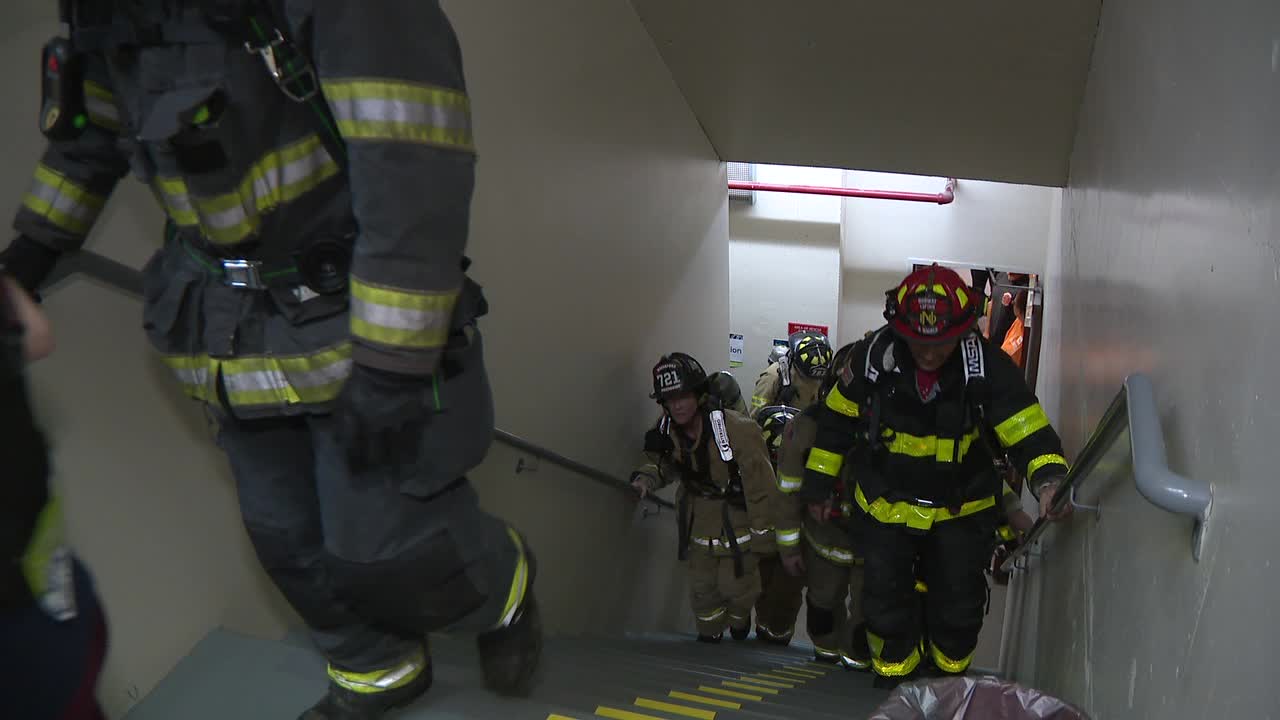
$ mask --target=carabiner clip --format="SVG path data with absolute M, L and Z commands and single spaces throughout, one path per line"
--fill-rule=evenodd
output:
M 319 86 L 314 69 L 309 61 L 287 42 L 278 28 L 273 31 L 273 38 L 258 47 L 247 41 L 243 44 L 247 52 L 259 55 L 278 88 L 290 99 L 298 103 L 310 101 L 318 93 Z M 286 58 L 282 63 L 278 54 L 281 48 L 287 48 L 291 59 Z M 294 63 L 300 63 L 301 67 L 295 70 Z M 294 91 L 294 87 L 301 88 Z

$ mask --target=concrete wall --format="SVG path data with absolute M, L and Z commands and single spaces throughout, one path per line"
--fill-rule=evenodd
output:
M 1044 590 L 1038 625 L 1037 685 L 1082 704 L 1096 718 L 1275 718 L 1280 702 L 1274 671 L 1280 656 L 1275 639 L 1277 575 L 1271 554 L 1280 542 L 1274 444 L 1280 425 L 1273 362 L 1280 349 L 1280 226 L 1277 222 L 1280 158 L 1274 131 L 1280 121 L 1280 5 L 1242 0 L 1215 4 L 1126 0 L 1105 3 L 1065 199 L 1061 267 L 1048 277 L 1065 301 L 1055 378 L 1061 385 L 1061 427 L 1069 451 L 1078 450 L 1128 372 L 1143 370 L 1154 383 L 1172 470 L 1214 484 L 1213 514 L 1200 563 L 1190 557 L 1191 521 L 1154 508 L 1136 493 L 1122 445 L 1086 486 L 1085 500 L 1101 500 L 1102 517 L 1077 517 L 1054 538 L 1043 564 Z
M 470 252 L 493 309 L 484 326 L 501 427 L 623 476 L 636 458 L 644 425 L 652 418 L 648 371 L 659 353 L 676 347 L 700 354 L 723 353 L 728 326 L 728 252 L 725 173 L 629 5 L 621 0 L 558 0 L 547 4 L 446 2 L 461 36 L 481 155 Z M 36 399 L 56 446 L 56 482 L 66 497 L 71 536 L 96 575 L 111 623 L 112 646 L 99 694 L 114 719 L 143 695 L 209 630 L 220 625 L 262 636 L 278 636 L 296 620 L 258 568 L 239 523 L 234 490 L 198 407 L 182 399 L 146 349 L 136 302 L 82 280 L 51 292 L 46 304 L 61 345 L 56 355 L 33 369 Z M 539 591 L 550 630 L 616 629 L 625 616 L 641 628 L 678 628 L 688 614 L 674 560 L 674 524 L 668 515 L 640 523 L 624 495 L 541 465 L 533 472 L 515 473 L 516 455 L 500 447 L 474 476 L 485 503 L 525 531 L 540 554 Z M 0 118 L 11 160 L 0 174 L 0 193 L 16 208 L 42 145 L 35 127 L 38 86 L 33 66 L 41 44 L 55 32 L 53 3 L 21 0 L 1 9 L 4 106 Z M 148 192 L 131 180 L 121 184 L 88 247 L 138 267 L 157 246 L 161 218 Z
M 765 369 L 773 339 L 786 339 L 788 322 L 827 325 L 835 336 L 840 293 L 840 229 L 842 202 L 836 197 L 766 192 L 757 192 L 754 204 L 732 202 L 729 213 L 730 259 L 730 331 L 744 335 L 745 355 L 743 368 L 734 371 L 748 394 L 757 376 Z M 840 186 L 843 172 L 836 169 L 757 165 L 756 180 L 764 183 Z

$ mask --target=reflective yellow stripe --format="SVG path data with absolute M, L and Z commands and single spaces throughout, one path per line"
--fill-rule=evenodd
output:
M 950 658 L 940 651 L 935 644 L 930 643 L 931 655 L 936 666 L 941 670 L 948 673 L 960 673 L 966 670 L 971 663 L 974 656 L 972 652 L 965 657 L 957 660 Z
M 316 134 L 310 134 L 277 150 L 270 151 L 252 164 L 233 192 L 209 197 L 196 197 L 191 194 L 184 179 L 180 177 L 159 177 L 153 183 L 155 191 L 174 221 L 183 226 L 199 225 L 204 235 L 215 244 L 234 244 L 242 241 L 259 230 L 262 216 L 302 196 L 338 173 L 338 166 Z
M 752 677 L 764 678 L 770 680 L 778 681 L 786 683 L 793 683 L 804 684 L 808 680 L 783 676 L 773 673 L 758 673 Z M 775 635 L 775 637 L 783 637 L 784 635 Z M 792 633 L 786 633 L 785 635 L 789 635 Z
M 800 537 L 800 529 L 780 529 L 775 532 L 776 541 L 778 545 L 789 547 L 798 545 Z
M 806 469 L 815 471 L 833 477 L 837 477 L 842 466 L 844 459 L 842 455 L 815 447 L 811 449 L 806 465 Z
M 518 533 L 508 526 L 507 531 L 516 548 L 518 556 L 515 570 L 505 606 L 500 620 L 496 627 L 505 627 L 511 623 L 524 600 L 528 589 L 528 564 L 526 552 L 522 541 Z
M 105 198 L 90 192 L 67 177 L 40 162 L 35 169 L 32 185 L 21 203 L 30 211 L 44 218 L 61 229 L 77 235 L 85 235 L 96 220 L 105 202 Z
M 1049 426 L 1049 421 L 1040 404 L 1036 403 L 1028 407 L 997 425 L 995 429 L 997 436 L 1004 447 L 1011 447 L 1036 432 Z
M 394 667 L 378 671 L 359 673 L 339 670 L 330 665 L 328 669 L 328 675 L 337 684 L 356 693 L 369 694 L 381 692 L 402 687 L 410 683 L 418 677 L 427 666 L 427 660 L 423 650 L 419 648 L 411 658 Z
M 995 506 L 997 499 L 993 496 L 963 503 L 958 512 L 954 513 L 946 507 L 923 507 L 903 501 L 891 503 L 884 498 L 879 498 L 873 503 L 869 504 L 859 484 L 855 489 L 855 500 L 860 507 L 879 522 L 889 524 L 904 524 L 909 527 L 921 530 L 928 530 L 933 524 L 970 515 Z
M 753 395 L 752 400 L 752 412 L 758 410 L 768 404 L 768 400 L 761 396 L 757 395 Z
M 714 720 L 717 712 L 700 708 L 695 708 L 668 702 L 637 697 L 633 704 L 638 707 L 703 720 Z
M 325 81 L 322 86 L 341 134 L 348 140 L 399 141 L 420 143 L 467 151 L 474 150 L 468 97 L 460 91 L 439 87 L 382 79 L 363 78 Z
M 769 680 L 757 679 L 763 676 L 758 674 L 754 676 L 744 675 L 739 677 L 739 680 L 769 687 L 784 689 L 795 689 L 794 683 L 782 683 Z
M 442 347 L 447 341 L 449 326 L 458 295 L 456 291 L 433 293 L 395 289 L 371 284 L 352 275 L 351 280 L 351 328 L 354 336 L 382 345 L 420 349 Z
M 64 525 L 62 508 L 60 500 L 56 495 L 50 497 L 38 513 L 30 539 L 19 561 L 22 573 L 33 596 L 38 597 L 49 591 L 49 577 L 48 568 L 55 554 L 62 545 L 64 536 Z
M 656 716 L 602 706 L 597 706 L 595 713 L 596 716 L 618 720 L 663 720 Z
M 772 671 L 773 673 L 798 680 L 803 681 L 807 681 L 815 679 L 815 675 L 810 675 L 783 668 Z M 815 650 L 818 650 L 817 646 L 815 646 Z
M 803 675 L 807 675 L 811 678 L 818 677 L 822 677 L 825 673 L 807 667 L 795 666 L 787 666 L 787 672 L 795 673 Z M 832 656 L 837 655 L 836 651 L 826 651 Z M 822 650 L 816 646 L 815 646 L 815 649 Z
M 919 458 L 933 457 L 938 462 L 952 462 L 955 451 L 955 440 L 948 438 L 940 438 L 935 435 L 921 437 L 899 432 L 891 432 L 891 439 L 886 445 L 889 452 Z M 963 460 L 967 455 L 972 445 L 979 437 L 979 431 L 975 429 L 961 438 L 959 460 Z
M 840 661 L 844 666 L 859 670 L 864 670 L 872 666 L 869 661 L 859 660 L 852 657 L 842 652 L 840 654 Z
M 1037 471 L 1043 467 L 1053 464 L 1061 464 L 1065 472 L 1068 468 L 1066 460 L 1063 456 L 1056 454 L 1045 454 L 1037 457 L 1030 461 L 1028 465 L 1027 478 L 1032 478 Z
M 91 81 L 86 80 L 83 84 L 86 111 L 90 121 L 112 132 L 116 132 L 120 129 L 119 115 L 113 94 L 103 86 Z
M 921 594 L 927 594 L 929 590 L 927 583 L 922 580 L 918 579 L 915 581 L 914 590 L 915 592 Z
M 1003 541 L 1011 541 L 1017 538 L 1017 533 L 1008 525 L 1001 525 L 997 530 L 997 537 Z
M 859 405 L 843 396 L 838 386 L 833 386 L 827 395 L 825 403 L 828 408 L 843 415 L 850 417 L 858 417 L 860 413 Z
M 740 710 L 743 704 L 726 700 L 716 699 L 679 691 L 672 691 L 667 695 L 671 698 L 728 709 Z
M 726 609 L 722 607 L 708 614 L 700 615 L 696 615 L 698 621 L 705 622 L 713 622 L 725 615 Z
M 826 546 L 816 541 L 808 527 L 803 528 L 805 538 L 817 554 L 830 562 L 843 566 L 851 566 L 854 562 L 854 555 L 851 550 L 840 548 Z
M 163 357 L 163 361 L 175 375 L 187 394 L 195 399 L 211 402 L 216 398 L 215 378 L 221 370 L 228 401 L 233 407 L 276 406 L 326 403 L 336 398 L 350 372 L 350 343 L 343 343 L 302 356 L 252 356 L 218 360 L 205 355 L 173 355 Z
M 868 641 L 872 654 L 872 666 L 876 673 L 882 676 L 895 677 L 904 676 L 915 670 L 921 659 L 919 648 L 913 648 L 911 654 L 901 662 L 886 662 L 881 657 L 884 645 L 884 639 L 868 630 L 867 635 Z
M 802 486 L 802 479 L 797 477 L 779 473 L 777 477 L 777 483 L 780 490 L 787 493 L 798 491 Z
M 722 684 L 726 687 L 750 691 L 754 693 L 760 693 L 768 695 L 776 695 L 780 693 L 779 690 L 759 685 L 733 681 L 723 681 Z
M 698 691 L 701 692 L 739 699 L 758 702 L 764 700 L 763 696 L 750 694 L 703 685 L 698 687 Z

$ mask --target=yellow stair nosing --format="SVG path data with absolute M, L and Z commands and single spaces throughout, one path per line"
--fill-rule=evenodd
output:
M 780 690 L 759 685 L 736 681 L 725 681 L 721 684 L 727 687 L 748 690 L 754 692 L 763 693 L 771 695 L 776 695 L 780 693 Z
M 703 692 L 746 700 L 760 702 L 764 700 L 764 697 L 759 695 L 753 695 L 734 690 L 730 690 L 702 685 L 697 690 Z
M 743 707 L 741 703 L 701 696 L 691 693 L 680 691 L 670 691 L 668 695 L 673 698 L 683 700 L 689 702 L 694 702 L 735 710 L 739 710 Z
M 642 708 L 693 718 L 697 720 L 715 720 L 717 712 L 701 708 L 694 708 L 669 702 L 641 697 L 637 697 L 633 704 Z

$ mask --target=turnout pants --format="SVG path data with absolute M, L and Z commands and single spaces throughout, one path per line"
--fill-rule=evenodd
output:
M 863 529 L 865 566 L 864 606 L 868 627 L 867 638 L 871 649 L 874 671 L 883 676 L 904 676 L 915 670 L 921 660 L 922 619 L 928 623 L 929 641 L 927 649 L 935 665 L 944 673 L 961 673 L 970 665 L 984 618 L 988 590 L 984 570 L 991 556 L 996 518 L 993 510 L 937 523 L 922 534 L 910 533 L 901 525 L 884 524 L 868 518 Z M 929 593 L 916 593 L 917 565 Z
M 742 557 L 744 572 L 742 577 L 735 577 L 733 556 L 727 555 L 715 555 L 708 549 L 694 546 L 689 549 L 687 563 L 690 584 L 691 604 L 697 623 L 697 630 L 700 635 L 714 636 L 720 634 L 728 627 L 741 630 L 750 627 L 752 609 L 761 594 L 761 586 L 757 555 L 745 549 Z
M 821 656 L 832 659 L 838 658 L 841 652 L 850 653 L 852 631 L 864 622 L 862 603 L 863 581 L 863 567 L 851 550 L 847 532 L 833 523 L 818 523 L 806 516 L 803 528 L 804 539 L 803 546 L 808 588 L 807 595 L 807 629 L 816 651 Z
M 264 569 L 307 624 L 317 645 L 335 668 L 356 673 L 376 673 L 423 656 L 427 633 L 440 630 L 487 631 L 509 622 L 529 586 L 529 567 L 523 539 L 501 520 L 481 510 L 474 488 L 463 477 L 428 496 L 405 493 L 385 468 L 350 474 L 329 416 L 314 415 L 242 421 L 223 419 L 218 439 L 235 475 L 243 521 Z
M 762 591 L 755 605 L 757 635 L 775 641 L 789 641 L 794 631 L 795 621 L 803 602 L 804 578 L 788 575 L 783 567 L 780 555 L 776 554 L 760 556 L 758 560 Z

